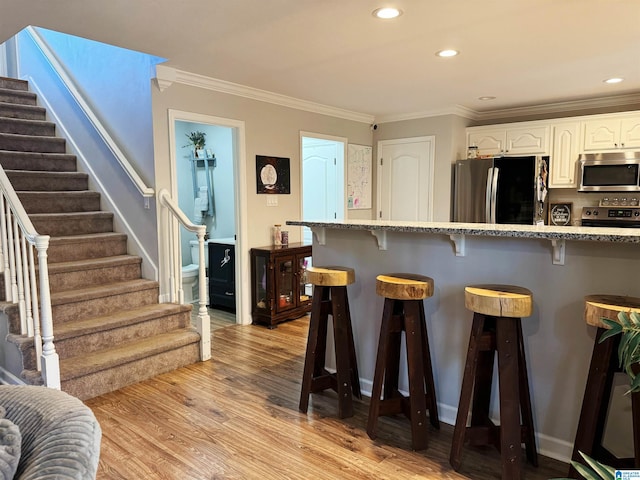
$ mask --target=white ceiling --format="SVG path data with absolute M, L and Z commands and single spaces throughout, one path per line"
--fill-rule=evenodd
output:
M 308 101 L 370 115 L 381 120 L 423 113 L 430 114 L 464 108 L 474 112 L 632 94 L 640 95 L 640 0 L 199 0 L 0 0 L 0 42 L 5 40 L 30 24 L 164 57 L 167 66 Z M 390 5 L 399 6 L 405 13 L 395 20 L 382 21 L 371 16 L 375 8 Z M 457 48 L 462 54 L 452 59 L 437 58 L 434 52 L 444 48 Z M 604 78 L 621 75 L 626 80 L 618 85 L 604 85 Z M 496 100 L 481 102 L 478 96 L 496 96 Z

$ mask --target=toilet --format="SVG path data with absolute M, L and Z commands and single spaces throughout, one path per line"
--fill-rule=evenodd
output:
M 199 247 L 198 240 L 190 240 L 190 244 L 191 264 L 182 266 L 182 286 L 185 304 L 192 303 L 197 303 L 199 300 L 199 286 L 198 281 L 199 267 L 198 263 L 199 257 Z M 205 241 L 204 257 L 205 267 L 208 266 L 208 241 Z

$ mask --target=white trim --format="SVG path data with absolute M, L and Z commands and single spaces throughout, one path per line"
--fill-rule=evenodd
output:
M 0 76 L 6 77 L 8 76 L 7 59 L 7 54 L 6 43 L 1 43 L 0 46 Z
M 248 230 L 247 218 L 248 214 L 246 143 L 245 138 L 245 121 L 230 119 L 197 113 L 168 109 L 169 133 L 170 167 L 170 189 L 172 197 L 177 198 L 177 166 L 175 136 L 175 121 L 181 121 L 228 127 L 233 129 L 234 153 L 235 226 L 236 230 L 236 322 L 242 324 L 251 324 L 250 285 L 250 271 L 249 250 L 245 242 Z
M 163 90 L 169 87 L 173 82 L 251 99 L 296 109 L 368 124 L 374 123 L 374 116 L 303 100 L 234 83 L 216 79 L 193 73 L 186 72 L 159 64 L 156 68 L 156 79 L 159 89 Z
M 473 120 L 477 120 L 478 116 L 478 112 L 462 106 L 457 105 L 449 108 L 438 109 L 404 114 L 390 115 L 383 115 L 379 117 L 376 117 L 376 123 L 386 123 L 418 119 L 448 115 L 454 115 Z

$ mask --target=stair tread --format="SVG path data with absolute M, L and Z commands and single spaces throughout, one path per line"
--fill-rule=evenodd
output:
M 52 306 L 86 299 L 97 298 L 107 296 L 114 296 L 120 294 L 149 289 L 158 287 L 158 282 L 152 280 L 142 279 L 135 279 L 126 281 L 110 283 L 82 288 L 51 293 L 51 300 Z
M 71 322 L 64 323 L 56 327 L 55 332 L 55 340 L 60 341 L 66 339 L 91 333 L 95 333 L 143 322 L 154 318 L 191 311 L 192 307 L 189 305 L 183 305 L 171 303 L 147 305 L 140 307 L 107 315 L 88 318 Z
M 105 232 L 101 233 L 92 233 L 73 235 L 60 236 L 52 237 L 50 240 L 50 245 L 54 243 L 62 244 L 67 243 L 74 243 L 95 242 L 98 240 L 112 238 L 121 238 L 126 237 L 126 234 L 118 232 Z
M 105 257 L 98 257 L 86 259 L 61 262 L 50 262 L 48 265 L 49 269 L 49 273 L 61 273 L 69 271 L 75 271 L 79 269 L 89 270 L 111 266 L 133 264 L 140 264 L 142 261 L 141 257 L 134 255 L 124 254 L 126 255 L 121 255 Z
M 96 216 L 109 217 L 114 216 L 112 212 L 97 210 L 99 211 L 75 212 L 65 212 L 43 213 L 35 213 L 28 215 L 32 218 L 49 218 L 58 216 L 63 217 L 71 218 L 76 217 L 83 217 Z
M 152 355 L 193 343 L 199 342 L 200 336 L 192 326 L 170 332 L 163 333 L 150 337 L 129 342 L 113 347 L 77 357 L 71 357 L 60 360 L 61 381 L 66 381 L 135 361 L 136 359 L 148 357 Z

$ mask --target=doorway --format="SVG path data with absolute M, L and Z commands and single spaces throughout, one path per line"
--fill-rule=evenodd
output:
M 301 219 L 306 220 L 344 220 L 346 207 L 345 200 L 345 160 L 347 144 L 347 139 L 306 132 L 301 132 L 302 188 L 302 206 Z M 305 243 L 312 243 L 312 233 L 308 227 L 303 227 L 302 238 Z
M 180 208 L 193 223 L 206 225 L 209 238 L 235 244 L 234 270 L 235 274 L 235 323 L 251 323 L 248 274 L 249 260 L 244 247 L 243 234 L 246 230 L 246 169 L 244 139 L 244 122 L 188 112 L 169 110 L 171 166 L 171 194 L 177 201 Z M 205 161 L 195 159 L 191 148 L 186 148 L 191 132 L 205 132 Z M 181 228 L 180 235 L 182 265 L 191 264 L 190 243 L 194 235 Z M 199 209 L 200 201 L 195 199 L 202 192 L 206 194 L 208 202 L 207 209 Z M 225 317 L 230 318 L 227 311 Z
M 435 146 L 435 136 L 430 136 L 380 141 L 377 147 L 378 157 L 377 196 L 379 200 L 378 209 L 378 219 L 385 220 L 412 221 L 431 221 L 433 217 L 433 181 Z

